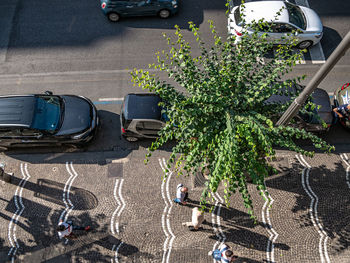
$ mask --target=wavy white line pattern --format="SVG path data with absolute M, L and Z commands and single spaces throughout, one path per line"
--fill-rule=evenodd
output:
M 120 216 L 126 205 L 126 203 L 122 195 L 122 188 L 124 180 L 125 179 L 116 179 L 113 193 L 114 199 L 115 199 L 117 203 L 117 207 L 113 213 L 111 219 L 110 223 L 111 231 L 113 235 L 119 234 L 119 220 Z M 113 244 L 112 251 L 116 250 L 115 251 L 115 255 L 114 258 L 115 262 L 118 262 L 118 252 L 123 242 L 121 242 L 118 246 L 114 245 Z M 113 259 L 111 259 L 111 262 L 113 262 Z
M 347 166 L 346 171 L 346 182 L 349 188 L 350 188 L 349 174 L 350 166 L 349 160 L 347 155 L 344 153 L 340 155 L 341 158 L 346 165 Z
M 169 188 L 169 183 L 172 175 L 172 171 L 167 172 L 167 178 L 164 180 L 162 180 L 161 189 L 162 198 L 163 198 L 165 205 L 162 216 L 162 227 L 163 231 L 165 234 L 166 238 L 163 245 L 163 252 L 162 263 L 166 262 L 169 263 L 170 256 L 172 248 L 172 245 L 175 238 L 175 236 L 172 231 L 170 224 L 170 216 L 173 205 L 172 201 L 170 197 Z M 161 169 L 165 172 L 167 168 L 165 159 L 163 157 L 162 160 L 158 158 Z
M 222 205 L 223 202 L 224 204 L 224 201 L 218 193 L 212 193 L 212 195 L 215 201 L 215 207 L 212 212 L 211 214 L 212 218 L 212 224 L 214 232 L 218 239 L 213 246 L 213 251 L 226 241 L 226 236 L 223 231 L 221 225 L 221 221 L 220 217 Z M 217 210 L 216 217 L 216 221 L 215 218 L 215 211 Z M 215 263 L 216 261 L 214 258 L 213 261 Z M 216 226 L 217 224 L 217 228 Z
M 27 164 L 25 164 L 21 163 L 20 166 L 21 170 L 22 178 L 17 187 L 14 195 L 14 199 L 16 210 L 11 219 L 9 223 L 8 230 L 8 237 L 11 247 L 8 253 L 9 256 L 11 256 L 11 262 L 14 262 L 15 256 L 20 246 L 19 245 L 17 241 L 16 232 L 16 226 L 19 218 L 23 212 L 25 208 L 25 207 L 22 201 L 22 195 L 23 189 L 26 183 L 29 179 L 30 177 L 29 173 L 27 169 Z
M 320 236 L 319 247 L 319 251 L 321 262 L 321 263 L 330 262 L 329 255 L 328 257 L 327 245 L 328 235 L 327 235 L 319 221 L 317 209 L 318 205 L 318 196 L 315 194 L 310 186 L 309 181 L 309 173 L 312 167 L 306 162 L 302 155 L 296 155 L 296 157 L 301 164 L 304 168 L 302 172 L 302 185 L 305 191 L 311 199 L 309 211 L 310 217 L 314 227 L 316 228 Z
M 269 237 L 266 250 L 267 262 L 270 263 L 275 263 L 274 254 L 274 244 L 276 240 L 278 237 L 278 233 L 273 229 L 272 224 L 270 218 L 268 205 L 270 200 L 270 205 L 271 207 L 274 201 L 270 194 L 267 198 L 265 191 L 261 190 L 262 195 L 263 195 L 266 200 L 262 208 L 261 214 L 262 216 L 262 220 L 270 236 Z

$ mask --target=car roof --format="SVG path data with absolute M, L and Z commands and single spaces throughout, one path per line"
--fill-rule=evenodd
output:
M 155 94 L 145 93 L 133 93 L 125 96 L 124 101 L 124 115 L 125 119 L 129 120 L 136 119 L 154 119 L 161 120 L 161 108 L 157 105 L 161 100 L 159 96 Z
M 284 2 L 282 1 L 261 1 L 257 2 L 252 2 L 246 3 L 244 4 L 245 8 L 244 11 L 246 23 L 247 22 L 249 23 L 254 20 L 257 21 L 261 19 L 263 19 L 268 22 L 275 21 L 287 23 L 289 22 L 289 15 Z M 278 12 L 282 13 L 280 15 L 276 16 L 277 12 Z M 283 10 L 280 9 L 284 6 Z M 277 20 L 275 17 L 277 16 Z
M 35 95 L 24 95 L 19 96 L 13 95 L 15 96 L 0 96 L 0 127 L 11 127 L 15 126 L 22 127 L 30 127 L 33 118 L 35 102 Z

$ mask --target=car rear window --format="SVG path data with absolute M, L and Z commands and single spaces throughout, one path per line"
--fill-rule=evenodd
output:
M 31 125 L 31 129 L 32 128 L 52 133 L 58 129 L 60 122 L 61 110 L 61 106 L 59 97 L 55 96 L 38 96 L 36 98 L 34 114 L 33 120 Z

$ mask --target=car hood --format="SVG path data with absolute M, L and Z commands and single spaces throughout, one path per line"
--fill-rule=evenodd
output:
M 304 14 L 306 19 L 306 25 L 307 23 L 306 31 L 309 32 L 323 32 L 323 26 L 320 18 L 317 14 L 316 12 L 309 8 L 301 6 L 299 6 Z
M 63 120 L 61 127 L 57 133 L 57 135 L 66 135 L 73 134 L 81 132 L 85 130 L 91 126 L 91 107 L 88 101 L 81 97 L 75 96 L 66 95 L 62 97 L 65 103 L 64 107 Z

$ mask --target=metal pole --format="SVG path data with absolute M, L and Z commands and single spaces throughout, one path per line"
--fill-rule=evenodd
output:
M 286 125 L 298 112 L 303 104 L 304 104 L 309 95 L 316 89 L 322 80 L 326 77 L 329 72 L 345 53 L 350 47 L 350 30 L 344 38 L 333 52 L 331 55 L 314 76 L 304 89 L 284 113 L 281 117 L 276 124 L 276 126 Z

